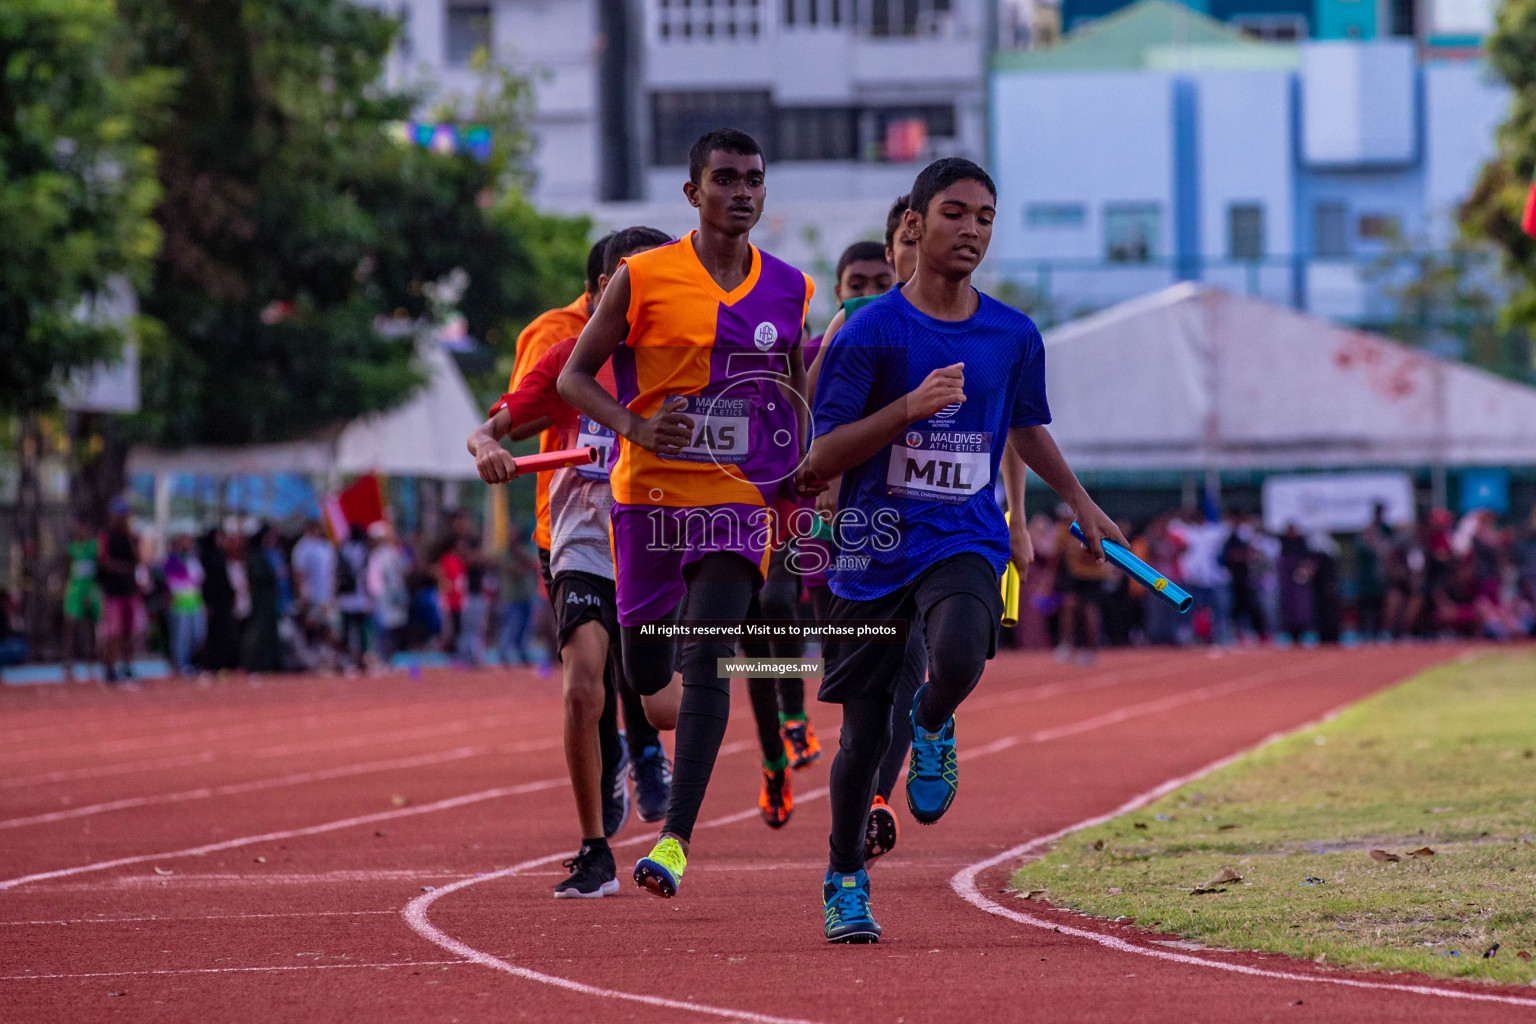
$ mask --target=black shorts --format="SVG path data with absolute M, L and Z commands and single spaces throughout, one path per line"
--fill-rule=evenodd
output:
M 968 552 L 936 561 L 909 583 L 875 599 L 863 601 L 850 600 L 833 595 L 827 617 L 828 624 L 844 620 L 903 620 L 909 623 L 909 643 L 830 639 L 824 646 L 827 670 L 817 697 L 827 703 L 839 703 L 858 698 L 893 695 L 908 658 L 907 648 L 912 643 L 923 643 L 923 625 L 931 608 L 943 599 L 961 594 L 974 596 L 987 610 L 991 624 L 987 660 L 996 654 L 1003 606 L 999 576 L 985 556 Z
M 585 623 L 595 621 L 603 625 L 612 644 L 618 644 L 620 635 L 617 614 L 615 582 L 604 577 L 579 571 L 566 571 L 555 577 L 551 591 L 551 598 L 556 620 L 559 647 L 563 648 L 574 631 Z

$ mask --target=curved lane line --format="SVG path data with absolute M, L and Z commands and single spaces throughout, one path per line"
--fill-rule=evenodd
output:
M 1113 936 L 1044 919 L 1004 906 L 981 893 L 976 883 L 977 874 L 1011 860 L 1020 860 L 1069 834 L 1095 826 L 1138 809 L 1237 760 L 1285 736 L 1313 728 L 1336 717 L 1355 702 L 1349 702 L 1318 719 L 1288 731 L 1274 733 L 1253 746 L 1217 760 L 1190 773 L 1165 782 L 1134 797 L 1113 810 L 1041 836 L 963 868 L 951 878 L 951 887 L 963 901 L 983 911 L 1018 923 L 1087 940 L 1116 951 L 1150 957 L 1159 960 L 1266 979 L 1324 984 L 1435 997 L 1536 1007 L 1536 999 L 1424 985 L 1390 983 L 1266 969 L 1151 948 Z

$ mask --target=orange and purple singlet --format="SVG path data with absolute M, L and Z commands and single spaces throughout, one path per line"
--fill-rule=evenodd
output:
M 676 455 L 659 455 L 620 437 L 610 479 L 614 500 L 612 519 L 620 623 L 628 625 L 657 621 L 675 606 L 685 591 L 683 568 L 711 551 L 733 551 L 766 570 L 772 528 L 768 511 L 776 497 L 793 497 L 793 476 L 802 455 L 797 416 L 805 405 L 787 386 L 792 351 L 797 347 L 814 285 L 803 272 L 753 247 L 751 271 L 738 287 L 726 293 L 700 264 L 690 236 L 624 259 L 630 281 L 629 335 L 612 357 L 619 402 L 646 418 L 674 397 L 686 400 L 681 411 L 693 420 L 691 443 Z

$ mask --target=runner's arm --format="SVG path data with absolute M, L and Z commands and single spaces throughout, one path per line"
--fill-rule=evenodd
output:
M 687 404 L 682 398 L 667 402 L 650 418 L 644 418 L 619 403 L 597 380 L 596 373 L 613 355 L 629 333 L 628 313 L 631 291 L 628 265 L 622 263 L 611 279 L 558 380 L 559 394 L 582 414 L 648 450 L 674 454 L 691 441 L 692 419 L 675 411 Z
M 1025 514 L 1025 495 L 1027 467 L 1010 443 L 1004 447 L 1001 463 L 1001 472 L 1009 516 L 1010 548 L 1012 560 L 1022 579 L 1027 576 L 1028 570 L 1034 559 L 1033 543 L 1027 529 L 1027 518 Z
M 1115 523 L 1092 501 L 1064 458 L 1045 425 L 1011 427 L 1008 442 L 1025 464 L 1070 505 L 1087 540 L 1089 549 L 1098 563 L 1104 561 L 1101 539 L 1108 538 L 1124 546 L 1129 544 Z

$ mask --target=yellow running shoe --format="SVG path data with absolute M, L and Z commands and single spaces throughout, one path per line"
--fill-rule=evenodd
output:
M 649 855 L 639 860 L 634 868 L 634 879 L 639 886 L 663 898 L 670 898 L 675 895 L 686 866 L 686 856 L 679 841 L 670 837 L 664 837 L 658 841 Z

